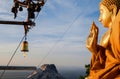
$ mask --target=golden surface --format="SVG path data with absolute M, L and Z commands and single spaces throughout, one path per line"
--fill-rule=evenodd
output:
M 104 27 L 108 28 L 108 29 L 104 35 L 102 37 L 100 41 L 100 46 L 97 41 L 98 41 L 98 30 L 99 30 L 97 26 L 96 26 L 94 22 L 93 22 L 91 26 L 90 33 L 86 41 L 86 46 L 88 49 L 92 54 L 92 56 L 90 66 L 90 72 L 89 76 L 84 79 L 120 79 L 120 10 L 118 13 L 117 10 L 116 5 L 112 5 L 112 10 L 108 10 L 108 8 L 102 4 L 100 4 L 100 15 L 99 20 L 103 25 Z

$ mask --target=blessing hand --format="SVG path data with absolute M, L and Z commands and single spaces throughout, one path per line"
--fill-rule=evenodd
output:
M 86 46 L 92 53 L 96 53 L 97 51 L 97 46 L 98 36 L 98 32 L 99 30 L 95 23 L 93 22 L 90 29 L 90 33 L 86 41 Z

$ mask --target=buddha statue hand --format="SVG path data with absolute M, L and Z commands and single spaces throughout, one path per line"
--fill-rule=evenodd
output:
M 93 22 L 90 29 L 90 33 L 86 41 L 86 46 L 89 50 L 90 51 L 93 53 L 97 53 L 97 46 L 98 36 L 98 32 L 99 30 L 95 23 Z

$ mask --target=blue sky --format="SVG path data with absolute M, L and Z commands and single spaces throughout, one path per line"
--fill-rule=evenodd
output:
M 100 0 L 48 0 L 42 9 L 35 21 L 36 22 L 36 26 L 30 30 L 28 34 L 29 50 L 27 57 L 23 57 L 21 52 L 21 48 L 19 48 L 15 56 L 10 64 L 11 65 L 31 65 L 35 66 L 43 64 L 49 64 L 53 63 L 58 66 L 73 67 L 84 67 L 84 65 L 89 63 L 90 62 L 91 54 L 87 49 L 85 46 L 85 42 L 87 37 L 88 36 L 90 27 L 93 20 L 97 24 L 100 29 L 99 38 L 101 37 L 105 30 L 101 24 L 98 20 L 99 16 L 99 4 Z M 2 25 L 1 23 L 0 28 L 0 56 L 1 60 L 0 61 L 1 65 L 6 65 L 8 62 L 11 56 L 15 50 L 20 41 L 24 34 L 23 26 L 11 25 Z M 0 8 L 0 20 L 6 20 L 21 21 L 25 21 L 26 17 L 26 10 L 25 8 L 23 12 L 18 12 L 18 17 L 15 19 L 12 18 L 14 17 L 11 12 L 11 8 L 13 5 L 13 1 L 11 0 L 1 0 L 0 3 L 1 7 Z

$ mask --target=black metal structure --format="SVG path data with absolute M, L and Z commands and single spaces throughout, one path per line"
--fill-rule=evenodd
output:
M 0 70 L 35 70 L 38 69 L 34 66 L 0 66 Z

